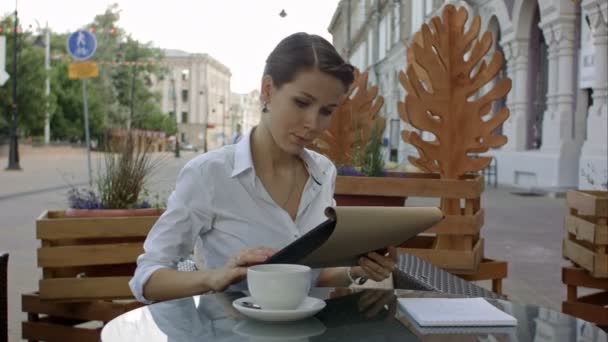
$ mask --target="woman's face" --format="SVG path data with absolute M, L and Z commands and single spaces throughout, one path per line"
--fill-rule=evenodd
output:
M 342 82 L 333 76 L 315 69 L 299 71 L 292 81 L 283 85 L 278 89 L 272 84 L 272 80 L 269 76 L 265 76 L 262 83 L 262 99 L 267 103 L 268 113 L 263 114 L 262 123 L 268 127 L 274 140 L 281 149 L 291 154 L 297 155 L 323 132 L 329 127 L 332 113 L 344 98 L 346 90 Z

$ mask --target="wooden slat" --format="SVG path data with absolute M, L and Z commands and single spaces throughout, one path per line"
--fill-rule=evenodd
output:
M 68 278 L 75 277 L 83 273 L 88 277 L 103 277 L 126 276 L 131 276 L 133 275 L 137 265 L 133 262 L 128 264 L 104 265 L 84 266 L 53 268 L 43 268 L 43 270 L 53 270 L 53 276 L 51 277 L 44 276 L 43 279 L 54 278 Z
M 95 320 L 107 322 L 120 315 L 144 305 L 135 301 L 120 303 L 104 301 L 95 301 L 71 303 L 66 303 L 42 301 L 39 295 L 35 294 L 24 294 L 22 297 L 22 311 L 28 313 L 47 314 L 47 315 L 67 318 L 89 320 Z
M 478 271 L 473 274 L 461 274 L 455 273 L 460 277 L 466 280 L 470 281 L 474 281 L 496 279 L 502 279 L 508 277 L 508 266 L 507 262 L 484 259 L 479 265 Z
M 119 237 L 146 237 L 148 233 L 158 218 L 158 216 L 124 217 L 94 218 L 48 218 L 48 212 L 46 216 L 39 218 L 36 223 L 36 238 L 43 240 L 82 239 L 88 238 L 93 239 Z
M 437 224 L 424 232 L 429 233 L 449 235 L 474 235 L 479 234 L 484 223 L 485 211 L 482 208 L 473 215 L 446 215 L 444 219 Z
M 566 200 L 569 207 L 577 210 L 579 215 L 589 215 L 603 217 L 608 217 L 608 191 L 591 191 L 571 190 L 567 192 Z
M 28 340 L 37 340 L 49 342 L 63 342 L 67 341 L 90 342 L 99 342 L 102 328 L 90 329 L 67 326 L 42 322 L 22 322 L 22 338 Z
M 582 240 L 590 242 L 594 244 L 603 245 L 608 245 L 608 226 L 597 224 L 584 218 L 571 215 L 565 217 L 565 226 L 568 232 L 574 234 L 578 240 Z
M 608 255 L 597 253 L 588 249 L 574 241 L 567 239 L 565 239 L 563 243 L 563 256 L 591 272 L 594 277 L 601 277 L 603 278 L 608 277 Z
M 600 306 L 584 303 L 566 301 L 562 303 L 562 311 L 563 313 L 577 317 L 587 321 L 595 323 L 599 325 L 608 325 L 608 309 Z
M 83 300 L 100 299 L 130 299 L 134 298 L 128 284 L 131 277 L 96 277 L 92 278 L 67 278 L 43 279 L 39 281 L 40 299 L 64 299 L 68 300 L 73 299 Z
M 579 297 L 578 297 L 577 301 L 584 303 L 597 305 L 604 306 L 608 305 L 608 291 L 601 291 L 603 292 L 599 292 Z
M 38 249 L 38 267 L 61 267 L 76 266 L 99 265 L 124 264 L 135 262 L 138 256 L 143 253 L 143 244 L 139 243 L 125 243 L 121 244 L 91 245 L 78 246 L 44 247 Z
M 398 252 L 414 255 L 428 262 L 451 272 L 458 273 L 473 273 L 477 271 L 483 255 L 484 243 L 484 239 L 479 239 L 472 250 L 446 250 L 427 248 L 398 248 Z
M 608 279 L 600 279 L 592 277 L 588 272 L 580 268 L 572 267 L 562 267 L 562 281 L 564 284 L 590 288 L 608 290 Z
M 461 198 L 479 198 L 484 189 L 484 185 L 483 180 L 479 176 L 475 178 L 464 180 L 455 180 L 424 178 L 418 176 L 418 174 L 410 174 L 412 175 L 404 178 L 388 177 L 365 177 L 337 176 L 336 185 L 335 193 L 340 194 L 369 195 L 400 196 L 407 197 L 416 197 Z
M 48 269 L 44 269 L 42 270 L 43 278 L 53 278 L 55 275 L 54 270 Z M 51 241 L 43 240 L 41 242 L 41 246 L 44 247 L 50 247 L 53 245 L 49 242 Z

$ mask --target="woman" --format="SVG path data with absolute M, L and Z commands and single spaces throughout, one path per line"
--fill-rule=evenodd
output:
M 195 295 L 211 291 L 221 291 L 244 280 L 247 266 L 262 263 L 277 250 L 285 246 L 325 220 L 324 209 L 333 204 L 336 169 L 329 159 L 305 148 L 329 126 L 332 112 L 343 99 L 353 80 L 353 68 L 342 59 L 331 44 L 321 37 L 304 33 L 296 33 L 282 40 L 268 57 L 261 85 L 262 115 L 259 125 L 235 145 L 230 145 L 202 155 L 190 161 L 179 174 L 175 190 L 169 198 L 167 209 L 150 232 L 144 245 L 145 253 L 138 258 L 138 265 L 130 286 L 137 299 L 145 303 Z M 370 254 L 360 260 L 359 266 L 318 270 L 315 275 L 317 286 L 347 286 L 356 278 L 383 280 L 389 276 L 395 264 L 394 248 L 390 248 L 389 255 Z M 191 254 L 194 242 L 201 236 L 203 253 L 208 269 L 194 272 L 179 272 L 175 270 L 177 262 Z M 244 289 L 242 283 L 232 288 Z

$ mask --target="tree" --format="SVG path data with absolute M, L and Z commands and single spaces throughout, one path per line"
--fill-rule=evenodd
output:
M 142 128 L 141 123 L 146 121 L 144 116 L 160 114 L 160 99 L 150 89 L 150 79 L 160 77 L 166 72 L 159 62 L 163 59 L 162 50 L 153 47 L 151 43 L 142 43 L 134 39 L 116 24 L 120 18 L 118 5 L 110 5 L 103 14 L 96 16 L 91 26 L 97 28 L 98 46 L 95 59 L 99 61 L 114 61 L 115 65 L 104 64 L 100 69 L 100 73 L 97 90 L 104 100 L 107 117 L 106 125 L 115 126 L 125 126 L 130 117 L 132 122 L 132 127 Z M 131 108 L 133 108 L 133 112 L 131 116 Z M 107 29 L 112 27 L 113 31 Z
M 17 66 L 18 72 L 17 81 L 17 105 L 19 116 L 18 123 L 21 130 L 20 135 L 42 135 L 44 128 L 44 119 L 46 105 L 44 91 L 45 84 L 44 51 L 33 44 L 34 40 L 31 32 L 23 32 L 18 34 L 18 62 Z M 7 135 L 10 123 L 12 110 L 10 106 L 12 102 L 12 80 L 8 80 L 0 89 L 0 131 L 0 135 Z M 7 71 L 13 78 L 13 60 L 14 42 L 11 34 L 6 40 L 6 61 Z M 7 28 L 14 28 L 14 14 L 9 14 L 0 19 L 0 26 Z
M 103 14 L 97 15 L 87 27 L 94 29 L 98 44 L 93 60 L 98 61 L 99 77 L 89 81 L 88 95 L 91 133 L 91 137 L 101 137 L 106 129 L 113 127 L 125 127 L 130 114 L 132 98 L 134 111 L 132 119 L 132 127 L 153 130 L 162 130 L 169 134 L 177 130 L 163 116 L 160 110 L 160 99 L 150 90 L 147 81 L 152 77 L 159 77 L 164 71 L 157 63 L 148 63 L 144 65 L 135 65 L 142 62 L 158 62 L 162 57 L 162 53 L 148 44 L 143 44 L 133 39 L 118 25 L 120 11 L 117 5 L 110 5 Z M 65 42 L 68 35 L 56 35 L 53 40 L 54 55 L 62 56 L 61 60 L 65 62 L 54 65 L 54 69 L 61 69 L 54 74 L 58 78 L 55 83 L 62 89 L 57 89 L 58 103 L 55 122 L 59 130 L 57 137 L 65 138 L 84 137 L 82 118 L 82 92 L 80 82 L 68 79 L 66 70 L 69 58 L 65 52 Z M 79 113 L 78 119 L 73 113 Z
M 75 141 L 80 140 L 84 140 L 84 109 L 82 87 L 81 81 L 72 80 L 68 78 L 68 62 L 65 60 L 55 61 L 52 71 L 52 89 L 54 108 L 51 118 L 51 123 L 53 139 Z M 99 137 L 103 134 L 104 128 L 104 118 L 101 99 L 96 91 L 89 91 L 88 96 L 89 124 L 91 136 L 94 139 Z M 95 80 L 88 80 L 89 84 L 94 84 Z

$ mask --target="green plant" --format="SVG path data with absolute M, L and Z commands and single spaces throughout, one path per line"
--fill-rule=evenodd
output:
M 380 177 L 385 175 L 384 164 L 384 154 L 382 150 L 383 130 L 384 126 L 377 122 L 372 129 L 370 136 L 370 140 L 357 158 L 358 161 L 360 161 L 359 165 L 361 165 L 361 170 L 366 176 L 373 177 Z
M 145 188 L 147 178 L 155 171 L 162 159 L 152 157 L 149 152 L 150 148 L 150 144 L 146 142 L 139 147 L 135 145 L 135 140 L 131 134 L 127 134 L 125 139 L 116 139 L 112 140 L 108 147 L 109 152 L 105 156 L 104 168 L 100 172 L 96 181 L 98 195 L 105 209 L 120 209 L 137 207 L 140 202 L 140 196 Z
M 166 208 L 168 195 L 170 194 L 170 191 L 156 192 L 152 195 L 147 188 L 144 188 L 141 197 L 140 195 L 141 203 L 146 203 L 150 207 L 158 210 Z

